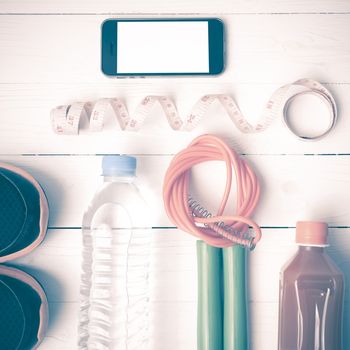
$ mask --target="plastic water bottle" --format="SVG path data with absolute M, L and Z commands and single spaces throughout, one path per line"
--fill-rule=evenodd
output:
M 344 284 L 344 277 L 342 273 L 324 250 L 327 245 L 327 224 L 322 222 L 298 222 L 296 229 L 296 242 L 299 246 L 298 252 L 281 271 L 280 292 L 279 337 L 278 350 L 342 350 L 342 327 Z
M 104 156 L 102 165 L 104 182 L 101 188 L 95 195 L 84 215 L 82 227 L 83 239 L 83 253 L 81 287 L 81 300 L 79 326 L 79 349 L 91 349 L 144 350 L 148 348 L 149 302 L 148 284 L 150 237 L 150 217 L 148 208 L 135 182 L 136 159 L 128 156 Z

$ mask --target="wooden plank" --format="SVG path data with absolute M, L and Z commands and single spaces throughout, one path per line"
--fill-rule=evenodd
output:
M 266 350 L 274 349 L 277 347 L 278 331 L 278 303 L 258 303 L 250 305 L 254 310 L 251 314 L 251 335 L 251 346 L 253 350 L 259 349 Z M 350 348 L 350 338 L 348 330 L 350 325 L 350 304 L 346 303 L 344 308 L 343 339 L 343 345 L 344 349 Z
M 178 1 L 172 0 L 165 1 L 153 0 L 142 2 L 136 0 L 122 1 L 117 1 L 105 0 L 96 2 L 91 0 L 87 1 L 80 0 L 70 1 L 66 0 L 49 2 L 42 0 L 31 2 L 20 0 L 0 0 L 0 13 L 41 13 L 45 14 L 50 13 L 110 13 L 112 14 L 125 13 L 137 14 L 142 13 L 146 14 L 163 13 L 167 14 L 172 13 L 180 14 L 185 13 L 194 13 L 198 14 L 207 13 L 282 13 L 332 13 L 336 12 L 345 13 L 350 11 L 349 3 L 345 0 L 336 0 L 304 1 L 300 0 L 296 1 L 285 1 L 271 0 L 262 2 L 257 0 L 250 1 L 238 0 L 234 1 L 224 0 L 218 0 L 214 2 L 209 0 L 194 0 L 188 1 L 182 0 Z
M 249 156 L 245 158 L 256 170 L 261 180 L 262 188 L 261 199 L 254 218 L 260 225 L 276 227 L 294 226 L 297 220 L 306 219 L 317 219 L 326 221 L 333 226 L 349 226 L 350 220 L 350 213 L 347 204 L 350 193 L 349 178 L 350 156 L 287 156 L 279 155 L 277 156 Z M 47 194 L 50 205 L 50 227 L 80 227 L 83 213 L 102 180 L 101 175 L 101 156 L 29 156 L 25 157 L 3 156 L 0 160 L 20 166 L 32 173 L 42 185 Z M 139 156 L 138 161 L 138 176 L 143 185 L 147 199 L 154 211 L 153 226 L 173 226 L 164 212 L 162 200 L 162 185 L 165 172 L 171 159 L 171 156 Z M 214 212 L 218 207 L 223 192 L 226 173 L 223 163 L 210 162 L 206 164 L 199 165 L 194 169 L 192 177 L 194 185 L 191 191 L 193 196 L 210 211 Z M 233 212 L 235 200 L 233 198 L 227 210 Z
M 51 303 L 74 303 L 79 302 L 79 292 L 82 245 L 81 231 L 77 229 L 50 229 L 44 242 L 32 253 L 15 261 L 14 265 L 33 275 L 43 286 Z M 197 269 L 195 239 L 191 236 L 176 229 L 152 229 L 151 256 L 151 297 L 153 303 L 188 303 L 195 302 L 197 293 L 196 284 Z M 295 229 L 270 228 L 263 230 L 263 238 L 254 251 L 248 254 L 249 288 L 249 300 L 253 302 L 270 303 L 278 301 L 279 295 L 278 289 L 279 273 L 281 268 L 285 263 L 296 251 L 297 247 L 294 242 Z M 346 280 L 350 280 L 350 257 L 348 253 L 350 246 L 350 229 L 331 228 L 329 238 L 330 247 L 327 251 L 345 275 Z M 346 289 L 345 299 L 350 302 L 350 291 Z M 267 274 L 271 283 L 265 283 Z M 51 264 L 47 264 L 50 259 Z
M 234 97 L 246 117 L 252 124 L 256 124 L 264 105 L 278 85 L 274 84 L 241 84 L 223 83 L 215 80 L 211 82 L 199 80 L 184 81 L 155 79 L 151 80 L 113 80 L 97 84 L 78 83 L 70 84 L 52 83 L 0 84 L 1 103 L 0 108 L 0 154 L 95 154 L 118 153 L 149 154 L 174 154 L 186 146 L 197 134 L 214 133 L 230 140 L 239 152 L 251 154 L 350 153 L 349 135 L 350 131 L 350 105 L 346 102 L 350 93 L 350 84 L 326 84 L 336 99 L 339 111 L 339 119 L 335 129 L 326 137 L 316 142 L 303 142 L 290 133 L 282 121 L 282 117 L 274 122 L 266 131 L 258 134 L 244 134 L 239 131 L 219 104 L 214 104 L 200 125 L 192 132 L 176 132 L 171 130 L 160 107 L 156 106 L 140 131 L 136 133 L 120 131 L 110 111 L 107 115 L 105 128 L 102 132 L 93 133 L 84 128 L 79 136 L 54 135 L 50 125 L 50 110 L 56 106 L 73 102 L 95 100 L 99 98 L 117 96 L 123 98 L 131 114 L 143 97 L 149 94 L 165 94 L 171 96 L 177 105 L 180 115 L 185 118 L 197 100 L 202 96 L 209 93 L 227 93 Z M 297 111 L 290 113 L 299 121 L 297 125 L 301 126 L 305 125 L 307 130 L 321 130 L 328 121 L 327 111 L 323 110 L 323 104 L 318 101 L 299 99 L 296 102 Z
M 312 77 L 325 82 L 340 83 L 349 82 L 350 72 L 350 44 L 348 37 L 350 25 L 349 14 L 339 15 L 277 15 L 227 15 L 221 16 L 226 23 L 227 43 L 227 67 L 225 73 L 216 78 L 201 79 L 208 82 L 258 82 L 284 84 L 301 77 Z M 39 16 L 3 15 L 0 24 L 0 35 L 2 64 L 0 68 L 0 82 L 22 83 L 33 82 L 89 83 L 94 85 L 100 82 L 114 81 L 105 77 L 100 71 L 100 24 L 109 16 L 103 15 Z M 174 80 L 183 81 L 183 78 L 174 78 Z M 149 79 L 154 82 L 160 79 Z
M 166 345 L 169 350 L 182 348 L 186 349 L 195 348 L 196 335 L 196 271 L 195 240 L 188 235 L 175 230 L 153 230 L 152 261 L 150 272 L 152 284 L 151 303 L 151 317 L 153 326 L 151 335 L 152 349 L 163 349 Z M 34 252 L 17 261 L 16 265 L 35 276 L 45 288 L 50 302 L 51 321 L 47 336 L 43 344 L 42 349 L 72 349 L 76 344 L 79 301 L 81 240 L 80 230 L 49 230 L 47 238 Z M 279 272 L 282 266 L 295 251 L 294 236 L 294 229 L 263 229 L 263 239 L 255 250 L 248 255 L 248 260 L 251 341 L 253 349 L 272 349 L 277 339 L 278 309 L 278 288 Z M 329 254 L 345 274 L 346 282 L 350 277 L 350 258 L 348 252 L 350 248 L 350 229 L 331 229 L 330 234 L 330 243 Z M 350 316 L 349 290 L 346 294 L 344 329 L 350 325 Z M 350 345 L 350 337 L 346 332 L 344 346 Z M 269 283 L 265 283 L 268 275 Z
M 174 1 L 162 2 L 151 0 L 141 4 L 135 0 L 120 2 L 103 0 L 98 2 L 89 1 L 32 2 L 0 0 L 0 13 L 50 13 L 50 16 L 2 15 L 0 23 L 0 53 L 3 63 L 0 68 L 0 159 L 22 166 L 39 179 L 48 195 L 51 211 L 50 226 L 64 229 L 50 229 L 44 242 L 36 251 L 14 263 L 35 276 L 43 285 L 48 294 L 51 315 L 50 328 L 41 349 L 76 349 L 80 274 L 81 240 L 80 230 L 68 227 L 80 227 L 82 214 L 99 184 L 101 156 L 87 156 L 101 153 L 173 154 L 183 147 L 197 134 L 214 132 L 227 138 L 240 152 L 254 154 L 246 157 L 260 173 L 263 184 L 262 200 L 255 217 L 260 225 L 274 227 L 263 230 L 263 239 L 255 251 L 249 254 L 249 290 L 252 350 L 269 350 L 275 348 L 277 339 L 278 297 L 278 276 L 281 266 L 295 252 L 294 229 L 277 228 L 295 225 L 297 219 L 316 219 L 328 221 L 333 226 L 349 226 L 349 212 L 346 206 L 349 196 L 349 156 L 301 156 L 305 153 L 350 153 L 348 137 L 350 130 L 348 95 L 350 86 L 349 1 L 257 1 Z M 182 135 L 168 131 L 157 107 L 142 133 L 134 135 L 118 133 L 110 120 L 104 133 L 93 135 L 84 134 L 78 137 L 59 137 L 51 133 L 48 115 L 51 108 L 60 104 L 109 96 L 119 96 L 125 100 L 131 112 L 145 94 L 169 94 L 174 98 L 183 116 L 198 98 L 204 93 L 231 92 L 251 121 L 276 87 L 304 76 L 310 76 L 326 83 L 335 95 L 340 111 L 340 120 L 334 132 L 320 143 L 302 143 L 293 139 L 278 122 L 266 134 L 243 136 L 236 131 L 218 106 L 214 106 L 210 114 L 216 118 L 208 118 L 195 133 Z M 216 12 L 227 23 L 228 47 L 227 71 L 218 78 L 195 78 L 117 80 L 105 78 L 99 71 L 100 22 L 121 12 L 127 17 L 146 16 L 155 11 L 163 17 L 172 13 L 212 15 Z M 151 295 L 152 327 L 152 349 L 196 349 L 196 272 L 195 239 L 175 229 L 152 229 Z M 171 156 L 140 156 L 139 161 L 139 176 L 148 188 L 146 195 L 156 214 L 154 226 L 172 226 L 165 215 L 161 200 L 161 183 Z M 196 197 L 211 210 L 215 209 L 222 190 L 224 171 L 213 166 L 208 168 L 200 167 L 194 173 Z M 350 275 L 350 228 L 331 229 L 329 253 L 343 271 L 348 282 Z M 344 330 L 350 327 L 350 296 L 348 288 L 346 294 Z M 317 125 L 318 110 L 302 103 L 300 109 L 312 114 Z M 346 331 L 344 348 L 350 348 L 350 335 Z M 64 154 L 85 154 L 78 156 L 51 156 L 51 154 Z M 316 15 L 328 12 L 344 14 Z M 75 13 L 80 15 L 66 16 L 62 13 Z M 83 14 L 100 13 L 97 17 Z M 286 13 L 276 16 L 268 13 Z M 20 154 L 33 154 L 23 158 Z
M 159 322 L 157 327 L 151 335 L 151 349 L 156 350 L 161 350 L 165 348 L 171 350 L 183 349 L 196 349 L 196 305 L 193 303 L 180 305 L 162 304 L 158 306 L 159 316 Z M 79 308 L 78 303 L 59 303 L 55 304 L 50 304 L 50 310 L 58 316 L 54 315 L 55 320 L 50 327 L 46 336 L 40 348 L 42 350 L 70 350 L 76 348 L 77 340 L 77 316 Z M 252 350 L 270 350 L 276 346 L 278 334 L 278 303 L 277 302 L 250 303 L 250 340 Z M 350 326 L 350 303 L 346 302 L 344 308 L 343 341 L 344 350 L 350 346 L 350 334 L 346 331 Z M 164 322 L 168 317 L 172 318 L 172 322 Z
M 71 350 L 77 348 L 77 332 L 78 322 L 77 324 L 79 309 L 79 305 L 77 302 L 73 303 L 59 302 L 61 303 L 54 303 L 50 302 L 49 305 L 50 316 L 49 327 L 43 342 L 40 346 L 40 350 Z
M 159 322 L 157 329 L 152 332 L 151 341 L 151 349 L 157 350 L 161 350 L 165 347 L 169 350 L 176 350 L 183 346 L 182 349 L 196 349 L 196 308 L 195 304 L 171 305 L 159 304 Z M 252 350 L 268 350 L 273 349 L 277 341 L 278 333 L 278 303 L 250 303 L 250 341 Z M 50 305 L 51 310 L 58 313 L 60 318 L 56 320 L 50 328 L 40 348 L 43 350 L 70 350 L 76 347 L 77 342 L 76 319 L 78 311 L 78 303 L 59 303 Z M 349 332 L 346 332 L 350 325 L 350 303 L 345 303 L 344 312 L 344 325 L 343 323 L 344 334 L 343 339 L 345 348 L 350 347 L 350 339 Z M 171 317 L 172 322 L 164 322 L 167 317 Z

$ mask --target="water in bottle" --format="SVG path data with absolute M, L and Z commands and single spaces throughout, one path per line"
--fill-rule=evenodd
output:
M 343 273 L 337 267 L 324 250 L 327 245 L 327 234 L 328 228 L 326 223 L 318 222 L 298 222 L 296 229 L 296 242 L 299 246 L 299 250 L 289 263 L 282 269 L 280 279 L 279 339 L 278 350 L 342 350 L 342 324 L 344 281 Z
M 103 161 L 103 185 L 97 192 L 87 209 L 83 217 L 82 231 L 83 237 L 83 253 L 81 287 L 81 300 L 79 326 L 79 349 L 89 349 L 146 350 L 148 346 L 149 308 L 148 276 L 150 239 L 150 217 L 148 208 L 140 193 L 139 189 L 135 182 L 136 159 L 128 156 L 104 156 Z

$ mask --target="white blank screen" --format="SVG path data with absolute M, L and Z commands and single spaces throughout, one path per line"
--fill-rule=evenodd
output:
M 209 73 L 209 55 L 208 32 L 208 21 L 192 21 L 149 22 L 117 22 L 117 73 Z

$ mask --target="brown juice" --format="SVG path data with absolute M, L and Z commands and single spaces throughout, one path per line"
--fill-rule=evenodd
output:
M 300 246 L 297 253 L 287 265 L 282 269 L 280 277 L 279 337 L 278 344 L 278 350 L 342 350 L 342 318 L 344 287 L 344 276 L 324 250 L 326 244 L 327 228 L 324 223 L 300 222 L 297 226 L 297 242 Z M 322 235 L 318 236 L 321 231 Z

